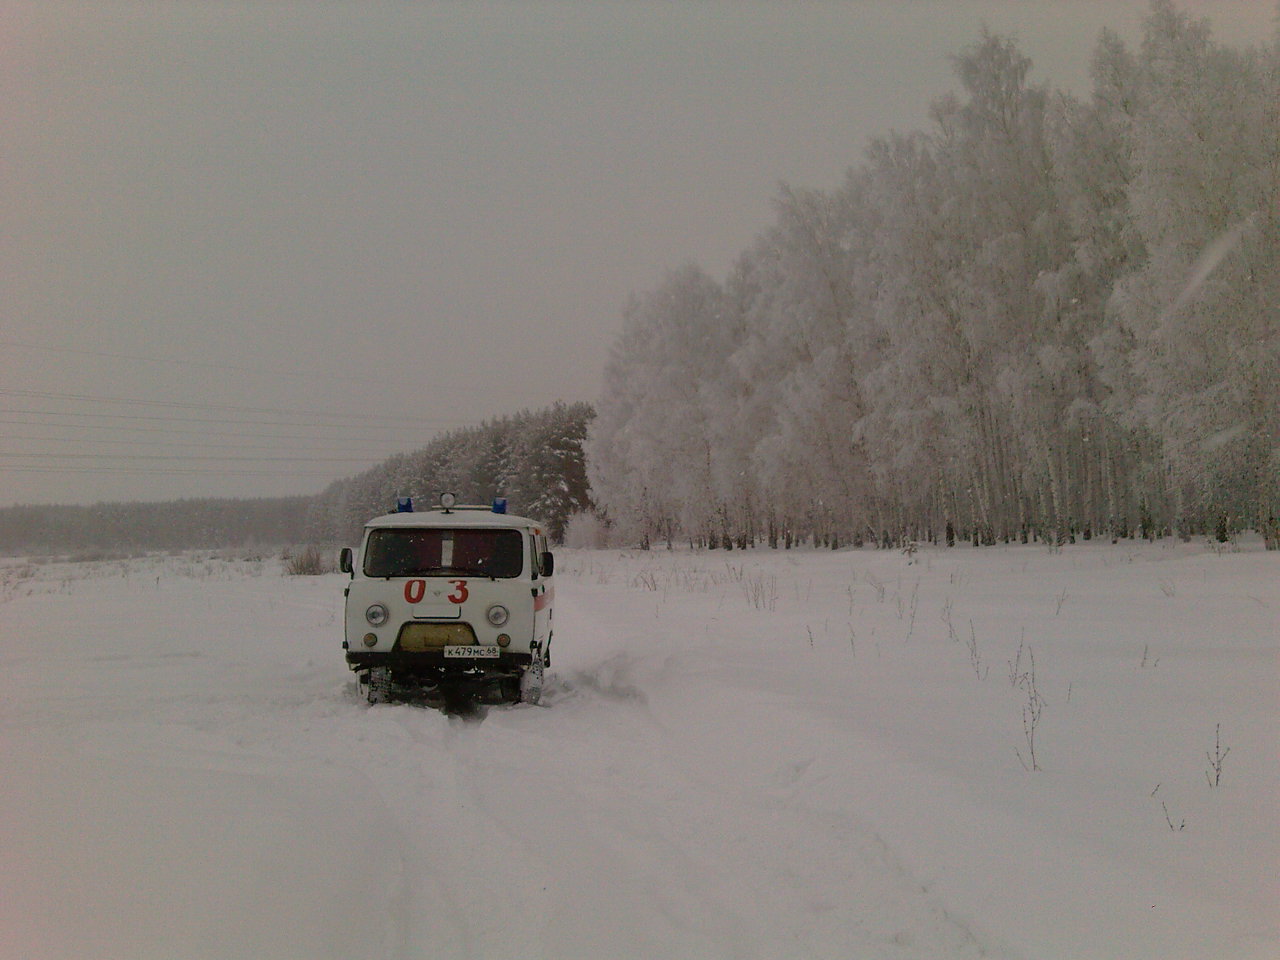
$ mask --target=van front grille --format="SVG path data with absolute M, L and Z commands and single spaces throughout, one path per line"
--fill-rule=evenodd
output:
M 477 639 L 469 623 L 430 623 L 412 622 L 403 624 L 397 639 L 397 649 L 407 652 L 423 652 L 437 650 L 447 645 L 468 645 L 477 643 Z

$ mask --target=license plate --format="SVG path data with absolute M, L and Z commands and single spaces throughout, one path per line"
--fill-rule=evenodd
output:
M 445 658 L 499 658 L 501 649 L 496 645 L 448 645 L 443 647 L 443 653 Z

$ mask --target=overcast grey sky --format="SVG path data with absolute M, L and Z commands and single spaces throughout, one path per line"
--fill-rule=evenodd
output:
M 981 24 L 1017 39 L 1038 80 L 1083 94 L 1092 46 L 1104 25 L 1136 43 L 1147 0 L 852 0 L 848 2 L 522 2 L 518 3 L 286 2 L 0 3 L 0 504 L 312 493 L 397 451 L 419 448 L 440 430 L 560 400 L 594 400 L 627 295 L 655 287 L 666 270 L 694 260 L 718 278 L 771 220 L 777 184 L 834 189 L 874 135 L 926 127 L 929 101 L 954 87 L 948 57 L 976 38 Z M 1211 18 L 1216 39 L 1243 44 L 1271 36 L 1277 6 L 1268 0 L 1182 0 L 1180 8 Z

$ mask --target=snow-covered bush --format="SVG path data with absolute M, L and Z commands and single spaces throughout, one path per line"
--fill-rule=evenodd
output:
M 298 553 L 286 552 L 283 556 L 284 567 L 286 574 L 298 576 L 317 576 L 332 572 L 336 569 L 333 562 L 326 559 L 319 548 L 315 546 L 308 546 Z
M 564 546 L 572 548 L 595 549 L 602 549 L 613 545 L 611 541 L 611 532 L 608 524 L 593 512 L 579 511 L 570 515 L 566 522 L 564 532 Z

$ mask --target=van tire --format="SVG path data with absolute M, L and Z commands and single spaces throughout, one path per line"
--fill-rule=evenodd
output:
M 368 704 L 380 704 L 388 702 L 391 696 L 391 673 L 388 667 L 373 667 L 361 676 L 361 684 Z
M 543 661 L 535 653 L 535 658 L 529 667 L 520 675 L 519 698 L 520 702 L 536 705 L 540 701 L 543 687 L 544 671 Z

